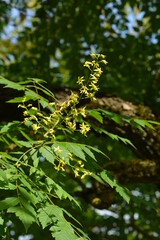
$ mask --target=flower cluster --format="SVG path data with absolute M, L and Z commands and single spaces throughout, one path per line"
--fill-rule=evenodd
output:
M 91 61 L 87 61 L 84 63 L 84 67 L 88 68 L 90 72 L 90 73 L 89 77 L 87 81 L 85 81 L 84 77 L 78 77 L 78 81 L 77 82 L 80 86 L 80 93 L 86 97 L 86 98 L 90 98 L 92 101 L 96 100 L 95 95 L 96 93 L 99 89 L 97 84 L 100 77 L 103 72 L 100 66 L 101 63 L 106 64 L 107 64 L 107 61 L 105 60 L 105 56 L 101 54 L 93 54 L 93 53 L 89 55 L 91 56 L 93 60 Z
M 80 129 L 81 129 L 80 131 L 85 137 L 87 133 L 90 129 L 90 126 L 87 124 L 86 124 L 83 122 L 84 123 L 80 124 Z
M 70 151 L 68 154 L 68 158 L 69 160 L 65 161 L 67 160 L 63 157 L 65 156 L 67 157 L 66 153 L 59 147 L 61 146 L 56 146 L 58 147 L 54 147 L 53 150 L 56 156 L 56 160 L 54 164 L 54 168 L 57 172 L 61 171 L 65 171 L 67 166 L 68 165 L 73 172 L 75 177 L 81 177 L 82 180 L 86 175 L 91 175 L 91 173 L 85 170 L 84 165 L 84 163 L 80 160 L 76 160 L 78 159 L 74 157 Z
M 39 103 L 37 108 L 31 104 L 26 105 L 26 99 L 23 100 L 19 107 L 23 108 L 24 122 L 30 126 L 32 126 L 33 134 L 41 133 L 46 138 L 50 138 L 55 139 L 57 130 L 65 126 L 68 129 L 73 132 L 78 131 L 85 136 L 89 132 L 90 128 L 89 124 L 82 119 L 86 117 L 86 111 L 85 107 L 81 108 L 78 107 L 80 100 L 84 98 L 88 98 L 93 101 L 96 100 L 95 95 L 98 90 L 98 81 L 102 73 L 101 66 L 100 68 L 101 63 L 106 64 L 105 56 L 101 54 L 91 54 L 92 60 L 84 62 L 84 67 L 88 68 L 90 72 L 87 80 L 84 76 L 78 78 L 77 82 L 80 87 L 80 93 L 78 96 L 77 92 L 72 92 L 68 99 L 62 103 L 57 101 L 51 102 L 47 105 L 53 109 L 51 113 L 49 114 L 45 112 L 40 110 Z M 78 117 L 81 116 L 81 118 Z
M 31 104 L 25 105 L 25 101 L 24 100 L 23 105 L 19 104 L 21 105 L 17 106 L 24 109 L 23 116 L 24 114 L 24 123 L 29 126 L 31 126 L 34 134 L 37 134 L 38 130 L 40 130 L 42 134 L 43 131 L 43 135 L 45 138 L 52 137 L 50 138 L 55 138 L 55 132 L 56 134 L 55 128 L 58 123 L 59 117 L 58 112 L 54 112 L 54 117 L 51 113 L 49 116 L 36 107 L 35 107 Z

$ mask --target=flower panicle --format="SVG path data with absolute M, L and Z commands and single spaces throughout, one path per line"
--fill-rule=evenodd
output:
M 98 83 L 99 79 L 103 72 L 101 68 L 101 64 L 107 64 L 104 54 L 100 54 L 90 53 L 91 60 L 86 61 L 83 66 L 88 68 L 89 72 L 87 80 L 84 76 L 79 76 L 77 82 L 79 86 L 79 96 L 76 91 L 71 91 L 71 93 L 67 100 L 63 102 L 56 100 L 49 102 L 45 108 L 49 109 L 46 111 L 40 110 L 45 107 L 40 108 L 40 106 L 36 107 L 32 103 L 28 103 L 25 97 L 22 102 L 17 106 L 23 109 L 24 121 L 25 125 L 30 126 L 35 134 L 42 133 L 45 138 L 49 138 L 56 139 L 56 134 L 59 129 L 63 129 L 64 126 L 72 132 L 78 131 L 85 136 L 86 136 L 90 129 L 90 126 L 85 122 L 80 122 L 84 118 L 86 118 L 87 112 L 84 106 L 79 108 L 80 99 L 89 99 L 92 101 L 96 101 L 96 94 L 99 89 Z M 56 154 L 60 152 L 57 148 Z M 52 112 L 48 114 L 48 110 Z M 77 124 L 78 121 L 80 124 Z
M 90 55 L 92 59 L 91 61 L 86 61 L 83 66 L 89 69 L 90 73 L 89 77 L 87 81 L 83 78 L 85 77 L 78 77 L 78 81 L 77 82 L 80 86 L 80 94 L 84 95 L 86 97 L 84 98 L 88 98 L 92 101 L 94 101 L 96 100 L 95 95 L 98 90 L 99 90 L 98 83 L 99 79 L 103 72 L 100 66 L 102 64 L 100 63 L 107 64 L 107 62 L 105 59 L 105 55 L 101 54 L 97 54 L 91 53 Z

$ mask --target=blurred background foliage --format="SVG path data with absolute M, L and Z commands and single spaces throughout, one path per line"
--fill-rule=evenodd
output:
M 0 55 L 0 68 L 1 74 L 10 79 L 20 80 L 30 76 L 44 79 L 55 86 L 64 86 L 76 88 L 76 84 L 77 76 L 83 74 L 82 64 L 87 58 L 91 51 L 105 54 L 109 63 L 105 73 L 100 81 L 101 91 L 118 96 L 136 102 L 140 102 L 150 106 L 157 112 L 159 112 L 160 101 L 159 78 L 160 53 L 159 52 L 159 23 L 160 19 L 159 10 L 159 0 L 145 1 L 124 1 L 120 0 L 114 1 L 106 1 L 102 0 L 98 1 L 90 0 L 83 1 L 35 0 L 2 0 L 0 3 L 0 13 L 1 18 L 0 27 L 0 34 L 1 38 L 0 43 L 1 48 Z
M 125 1 L 121 0 L 108 1 L 102 0 L 85 0 L 78 1 L 70 0 L 66 1 L 54 0 L 0 0 L 0 74 L 8 79 L 16 81 L 21 81 L 28 77 L 32 77 L 41 78 L 47 81 L 49 86 L 57 88 L 77 88 L 77 77 L 85 74 L 83 64 L 88 58 L 90 52 L 106 54 L 107 58 L 108 64 L 100 81 L 100 93 L 112 96 L 117 96 L 134 103 L 148 105 L 156 115 L 160 114 L 160 83 L 159 79 L 160 69 L 160 11 L 159 0 L 146 1 L 132 0 Z M 155 185 L 148 185 L 142 184 L 128 186 L 134 195 L 138 197 L 139 201 L 126 205 L 117 195 L 116 200 L 116 204 L 112 204 L 108 211 L 96 210 L 85 202 L 82 197 L 81 202 L 85 210 L 81 213 L 73 207 L 72 211 L 83 224 L 84 230 L 88 231 L 91 238 L 96 240 L 121 239 L 125 240 L 142 239 L 159 239 L 160 233 L 159 225 L 160 215 L 157 209 L 160 209 L 159 199 L 160 197 L 159 187 Z M 109 155 L 114 162 L 121 160 L 128 161 L 135 158 L 134 153 L 125 146 L 105 138 L 100 138 L 96 144 Z M 30 235 L 27 239 L 52 239 L 48 231 L 42 231 L 34 225 L 29 232 L 35 236 Z M 22 228 L 18 220 L 13 219 L 14 225 L 10 224 L 10 239 L 21 239 L 17 237 L 22 234 Z M 75 183 L 72 179 L 66 182 L 66 189 L 72 193 L 71 188 Z M 91 135 L 87 140 L 87 144 L 94 145 L 96 136 Z M 87 188 L 91 188 L 92 184 L 88 183 Z M 76 185 L 73 192 L 80 188 Z M 68 203 L 64 203 L 66 208 Z

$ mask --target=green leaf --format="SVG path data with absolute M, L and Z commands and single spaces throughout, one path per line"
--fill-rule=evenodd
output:
M 70 201 L 74 201 L 79 208 L 80 206 L 76 200 L 68 193 L 60 186 L 57 184 L 56 183 L 54 189 L 56 193 L 56 194 L 59 198 L 60 199 L 64 199 L 68 198 Z
M 29 175 L 31 175 L 36 172 L 36 168 L 34 167 L 30 167 Z
M 122 125 L 122 120 L 126 120 L 124 119 L 126 118 L 123 119 L 123 116 L 115 114 L 115 113 L 110 112 L 103 109 L 99 109 L 97 110 L 103 113 L 103 115 L 117 123 L 117 124 Z
M 33 161 L 33 165 L 36 169 L 38 166 L 39 162 L 38 151 L 35 149 L 33 149 L 30 153 L 30 155 Z
M 134 123 L 135 122 L 139 125 L 143 127 L 147 126 L 149 128 L 154 130 L 154 128 L 151 123 L 153 123 L 147 120 L 134 119 Z
M 119 185 L 113 177 L 107 170 L 103 170 L 100 174 L 100 175 L 104 181 L 108 183 L 112 188 L 115 187 L 116 192 L 118 192 L 124 200 L 128 203 L 129 203 L 130 199 L 129 190 L 126 188 Z
M 32 90 L 29 90 L 25 91 L 25 93 L 26 101 L 31 100 L 35 101 L 35 100 L 39 99 L 39 95 L 33 91 Z
M 115 134 L 109 132 L 101 128 L 100 131 L 102 133 L 103 133 L 108 136 L 112 139 L 118 141 L 120 140 L 121 141 L 126 144 L 128 144 L 135 148 L 135 147 L 129 139 L 121 137 Z M 97 128 L 96 130 L 98 130 Z
M 30 193 L 24 188 L 20 186 L 18 186 L 18 187 L 20 194 L 21 195 L 25 198 L 30 202 L 32 202 L 32 197 Z
M 1 76 L 0 77 L 0 84 L 4 84 L 5 86 L 5 88 L 9 88 L 19 90 L 24 90 L 25 88 L 25 87 L 15 82 L 10 81 L 6 79 Z
M 99 154 L 101 154 L 109 159 L 109 157 L 107 155 L 97 148 L 87 145 L 87 147 L 96 152 Z
M 4 219 L 2 219 L 1 215 L 0 218 L 0 225 L 3 225 L 4 221 Z
M 8 183 L 8 179 L 4 170 L 0 169 L 0 177 L 2 177 L 6 183 Z
M 47 88 L 41 84 L 40 83 L 39 81 L 38 83 L 37 83 L 40 88 L 40 90 L 44 92 L 44 93 L 50 97 L 53 97 L 51 98 L 55 99 L 55 97 L 52 91 L 51 91 Z
M 91 175 L 93 178 L 102 184 L 104 184 L 104 183 L 100 177 L 96 174 L 92 172 Z
M 94 154 L 87 146 L 83 146 L 82 148 L 84 152 L 94 160 L 97 161 Z
M 130 197 L 128 189 L 126 189 L 126 188 L 121 186 L 117 184 L 116 185 L 116 190 L 125 201 L 129 204 L 130 201 Z
M 126 121 L 127 123 L 131 123 L 129 122 L 133 119 L 127 116 L 119 115 L 112 112 L 107 111 L 103 109 L 99 109 L 97 110 L 103 113 L 103 115 L 117 123 L 117 124 L 122 125 L 123 121 Z
M 35 82 L 36 84 L 41 83 L 45 83 L 47 82 L 42 79 L 34 78 L 26 78 L 29 80 L 33 80 L 30 82 Z
M 42 146 L 44 147 L 40 147 L 39 151 L 46 160 L 53 164 L 54 164 L 54 161 L 56 157 L 51 148 L 52 147 L 46 146 Z
M 130 123 L 139 129 L 139 130 L 144 131 L 144 128 L 147 127 L 153 130 L 154 130 L 154 128 L 152 124 L 158 124 L 158 122 L 151 121 L 149 120 L 135 119 L 131 119 Z
M 106 181 L 112 188 L 116 185 L 116 181 L 111 174 L 111 172 L 110 174 L 107 170 L 103 170 L 100 174 L 101 177 L 104 181 L 105 179 L 105 183 Z
M 145 127 L 146 124 L 144 120 L 138 119 L 134 119 L 133 121 L 142 127 Z
M 54 190 L 56 194 L 60 200 L 63 199 L 67 199 L 67 198 L 71 201 L 72 201 L 79 207 L 80 207 L 79 203 L 67 192 L 59 185 L 52 180 L 52 179 L 48 177 L 47 176 L 46 181 L 50 192 L 54 187 Z
M 83 149 L 83 145 L 82 148 L 80 144 L 72 143 L 66 143 L 66 148 L 77 157 L 85 161 L 86 161 L 86 158 L 84 153 L 82 149 Z
M 9 189 L 9 185 L 5 182 L 1 180 L 0 181 L 0 189 L 7 190 Z M 16 187 L 15 188 L 16 190 Z
M 102 124 L 103 124 L 103 118 L 101 114 L 97 111 L 95 110 L 86 110 L 88 114 L 94 118 Z
M 19 199 L 16 197 L 7 197 L 9 198 L 5 198 L 5 199 L 0 201 L 0 210 L 7 209 L 10 207 L 16 206 L 19 202 Z
M 155 121 L 151 120 L 148 120 L 148 124 L 149 123 L 157 125 L 160 125 L 160 122 Z
M 123 143 L 128 144 L 135 148 L 136 150 L 136 148 L 129 139 L 128 139 L 121 137 L 118 136 L 118 139 L 122 141 Z
M 77 240 L 77 235 L 75 235 L 73 228 L 72 229 L 71 224 L 64 219 L 60 220 L 59 220 L 56 225 L 51 227 L 50 230 L 52 232 L 52 236 L 56 239 L 54 240 Z
M 114 113 L 107 111 L 103 109 L 97 109 L 98 111 L 103 113 L 103 115 L 104 115 L 111 119 L 111 117 L 115 116 L 114 115 Z
M 122 118 L 120 116 L 116 115 L 114 115 L 111 119 L 115 122 L 120 125 L 122 125 Z
M 19 197 L 21 205 L 28 211 L 29 211 L 34 218 L 37 223 L 37 215 L 34 209 L 31 205 L 30 201 L 29 201 L 25 198 L 24 198 L 21 196 Z M 34 200 L 35 199 L 33 199 L 32 204 Z M 36 202 L 37 204 L 37 201 Z M 35 204 L 34 205 L 35 207 Z
M 41 104 L 43 108 L 46 108 L 49 104 L 48 100 L 44 98 L 41 97 L 40 101 L 40 105 Z
M 24 98 L 25 97 L 16 97 L 12 99 L 11 99 L 8 101 L 6 102 L 11 103 L 22 103 L 22 102 Z
M 17 144 L 18 143 L 22 146 L 28 148 L 32 148 L 32 143 L 28 141 L 17 140 Z
M 49 225 L 54 224 L 54 222 L 55 222 L 60 219 L 63 218 L 63 213 L 62 209 L 55 205 L 49 205 L 43 208 L 40 208 L 38 211 L 38 218 L 41 224 L 43 229 Z
M 19 179 L 22 183 L 24 186 L 25 187 L 26 187 L 30 190 L 32 190 L 32 188 L 28 181 L 23 177 L 25 176 L 20 175 Z
M 20 129 L 20 132 L 28 141 L 33 142 L 33 141 L 30 137 L 30 136 L 25 133 L 25 132 Z
M 22 206 L 19 206 L 15 207 L 10 207 L 7 212 L 11 213 L 15 213 L 15 214 L 22 222 L 26 230 L 27 233 L 29 227 L 30 227 L 33 222 L 36 222 L 36 220 L 32 213 L 23 207 Z
M 16 125 L 19 125 L 19 121 L 12 121 L 14 122 L 10 122 L 5 125 L 0 129 L 0 133 L 5 133 L 12 129 L 14 129 L 18 126 Z

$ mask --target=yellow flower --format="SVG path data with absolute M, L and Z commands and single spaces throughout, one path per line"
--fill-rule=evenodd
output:
M 27 110 L 26 112 L 25 110 L 23 113 L 24 116 L 27 116 L 28 114 Z
M 81 90 L 80 88 L 80 93 L 84 94 L 88 94 L 88 88 L 86 86 L 82 86 Z
M 63 156 L 60 160 L 60 164 L 62 172 L 63 171 L 65 171 L 64 167 L 66 164 L 64 160 L 64 158 Z
M 109 63 L 105 60 L 100 61 L 105 64 Z
M 59 171 L 60 169 L 60 163 L 57 167 L 56 165 L 54 166 L 55 170 Z
M 32 127 L 32 129 L 34 130 L 35 134 L 40 127 L 36 124 L 33 124 Z
M 50 106 L 54 106 L 55 104 L 55 102 L 50 102 L 49 104 Z
M 32 107 L 32 104 L 28 104 L 27 107 Z
M 105 57 L 105 55 L 101 54 L 100 53 L 100 57 L 104 59 Z
M 66 107 L 67 106 L 68 107 L 72 104 L 72 100 L 68 100 L 67 103 Z
M 41 117 L 43 116 L 42 113 L 38 112 L 37 115 Z
M 106 56 L 102 54 L 100 54 L 101 59 L 102 58 L 106 58 Z
M 79 113 L 84 117 L 86 117 L 86 114 L 85 107 L 81 108 L 79 108 Z
M 82 161 L 78 161 L 78 164 L 81 165 L 79 166 L 83 168 L 84 167 L 84 163 L 83 165 Z
M 96 93 L 89 93 L 88 97 L 92 100 L 90 101 L 96 101 L 95 94 Z
M 85 176 L 90 175 L 89 172 L 85 171 L 84 172 L 84 173 L 81 177 L 82 180 Z
M 76 168 L 74 171 L 75 177 L 78 177 L 79 175 L 78 170 L 79 172 L 79 168 Z
M 97 77 L 95 75 L 91 74 L 90 75 L 90 79 L 93 80 L 94 83 L 97 83 L 98 81 Z
M 84 81 L 84 77 L 78 77 L 78 79 L 77 83 L 81 85 L 82 85 L 85 80 Z
M 65 110 L 67 106 L 66 102 L 64 102 L 61 104 L 60 111 L 60 112 L 64 110 L 64 108 Z
M 39 110 L 35 107 L 30 108 L 33 110 Z
M 33 115 L 31 115 L 29 119 L 29 120 L 33 120 L 38 121 L 37 117 Z
M 18 107 L 19 108 L 27 108 L 23 105 L 19 104 Z
M 86 136 L 86 133 L 90 130 L 90 126 L 87 124 L 85 124 L 84 121 L 81 125 L 80 123 L 80 130 L 81 128 L 80 132 L 85 136 Z
M 50 116 L 54 118 L 58 116 L 59 112 L 59 110 L 58 112 L 57 110 L 53 112 Z
M 25 118 L 24 121 L 25 122 L 29 121 L 29 118 Z
M 48 138 L 48 133 L 47 131 L 44 135 L 45 138 Z
M 93 58 L 95 58 L 97 54 L 92 53 L 89 55 Z
M 98 68 L 94 69 L 94 73 L 95 71 L 97 75 L 98 73 L 99 76 L 104 72 L 100 69 L 102 68 Z
M 68 153 L 69 159 L 72 160 L 73 160 L 73 156 L 72 153 Z
M 73 116 L 76 117 L 78 116 L 78 112 L 76 108 L 74 109 L 73 110 Z
M 69 128 L 71 131 L 75 131 L 76 129 L 76 123 L 68 122 L 66 123 Z
M 54 151 L 59 155 L 62 151 L 59 147 L 58 145 L 58 147 L 54 147 Z
M 51 122 L 51 117 L 45 117 L 46 121 Z
M 48 125 L 48 123 L 45 119 L 41 120 L 46 124 L 44 125 Z
M 88 61 L 86 61 L 83 66 L 89 68 L 91 67 L 89 66 L 93 64 L 92 63 Z
M 91 90 L 98 91 L 98 87 L 93 83 L 92 82 L 89 86 L 91 87 Z
M 77 103 L 78 101 L 78 95 L 72 92 L 70 98 L 70 99 L 73 103 Z
M 50 128 L 48 132 L 51 134 L 55 133 L 54 129 L 51 128 L 51 130 Z
M 66 117 L 65 119 L 66 123 L 70 122 L 71 118 L 70 117 Z

